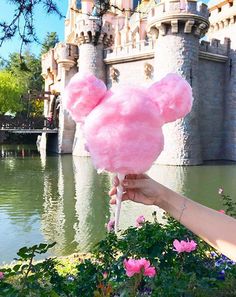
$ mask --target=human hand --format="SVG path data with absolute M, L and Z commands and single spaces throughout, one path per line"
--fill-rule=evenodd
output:
M 147 205 L 160 205 L 162 189 L 163 187 L 158 183 L 145 174 L 127 174 L 122 184 L 124 190 L 122 198 L 122 201 L 129 200 Z M 117 186 L 119 185 L 119 181 L 117 177 L 115 177 L 114 182 L 114 187 L 108 192 L 111 197 L 110 204 L 116 204 L 116 198 L 111 196 L 117 194 Z

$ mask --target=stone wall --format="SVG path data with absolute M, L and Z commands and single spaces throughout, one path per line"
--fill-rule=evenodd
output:
M 225 133 L 224 137 L 225 159 L 232 160 L 236 161 L 236 104 L 236 50 L 231 48 L 229 55 L 229 59 L 226 66 L 226 77 L 225 100 L 225 114 L 224 129 Z
M 118 84 L 121 85 L 131 84 L 138 85 L 148 85 L 152 83 L 153 77 L 153 72 L 154 58 L 150 58 L 145 60 L 132 61 L 124 63 L 122 63 L 118 61 L 116 63 L 112 64 L 107 64 L 106 66 L 107 84 L 108 88 L 112 87 L 116 87 Z M 145 68 L 147 64 L 150 65 L 150 69 L 152 69 L 152 70 L 148 76 L 145 72 Z M 117 74 L 117 79 L 111 77 L 112 67 Z
M 225 38 L 230 39 L 230 45 L 228 48 L 228 60 L 226 64 L 225 75 L 225 79 L 226 83 L 225 88 L 224 121 L 224 147 L 223 158 L 228 160 L 232 160 L 236 161 L 236 114 L 235 110 L 236 102 L 236 38 L 236 2 L 234 1 L 230 3 L 222 2 L 220 6 L 215 6 L 210 9 L 211 13 L 210 20 L 211 24 L 210 29 L 208 33 L 209 38 L 216 38 L 223 42 Z
M 203 59 L 199 59 L 199 64 L 199 117 L 199 121 L 202 150 L 202 154 L 203 160 L 211 160 L 222 159 L 223 153 L 223 128 L 224 106 L 224 99 L 225 77 L 225 63 Z

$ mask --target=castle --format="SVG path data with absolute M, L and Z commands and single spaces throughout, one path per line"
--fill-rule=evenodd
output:
M 192 111 L 186 118 L 164 126 L 165 149 L 158 159 L 158 163 L 174 165 L 197 165 L 206 160 L 212 160 L 223 159 L 236 161 L 236 0 L 212 0 L 206 5 L 195 0 L 142 0 L 136 7 L 133 0 L 111 0 L 112 7 L 102 18 L 98 18 L 97 8 L 93 0 L 70 1 L 65 26 L 65 42 L 58 44 L 42 57 L 42 74 L 45 80 L 45 91 L 53 91 L 62 92 L 71 77 L 77 72 L 91 72 L 104 81 L 109 88 L 117 84 L 130 84 L 149 85 L 152 81 L 160 79 L 169 72 L 179 73 L 189 82 L 193 89 L 194 103 Z M 88 154 L 84 151 L 80 126 L 75 124 L 63 107 L 62 101 L 60 107 L 58 135 L 42 135 L 42 145 L 46 147 L 46 137 L 54 137 L 47 140 L 47 144 L 55 151 L 59 153 L 71 153 L 80 156 Z M 45 103 L 44 112 L 47 117 L 54 97 Z

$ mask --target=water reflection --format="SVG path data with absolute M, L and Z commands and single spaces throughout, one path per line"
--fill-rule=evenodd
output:
M 78 244 L 79 250 L 84 251 L 89 251 L 93 245 L 104 237 L 105 233 L 105 224 L 110 216 L 109 211 L 108 196 L 107 196 L 109 184 L 109 176 L 106 174 L 98 174 L 92 165 L 90 157 L 78 157 L 74 156 L 73 159 L 76 194 L 76 215 L 77 221 L 74 226 L 75 232 L 75 240 Z
M 220 187 L 224 188 L 227 194 L 231 195 L 232 198 L 236 200 L 235 188 L 236 166 L 236 162 L 209 162 L 201 166 L 173 166 L 155 165 L 150 169 L 149 174 L 156 180 L 170 188 L 192 199 L 212 208 L 217 209 L 222 208 L 222 202 L 219 198 L 218 191 Z
M 41 221 L 41 230 L 43 234 L 46 241 L 49 242 L 57 242 L 54 248 L 54 252 L 57 253 L 61 251 L 66 244 L 65 237 L 65 229 L 64 231 L 65 217 L 63 204 L 64 196 L 64 188 L 63 190 L 64 182 L 63 175 L 61 166 L 61 158 L 58 158 L 57 171 L 58 176 L 57 179 L 50 177 L 50 173 L 44 175 L 44 181 L 43 204 L 43 211 Z
M 41 230 L 46 242 L 57 242 L 52 252 L 57 255 L 62 255 L 74 252 L 77 245 L 73 241 L 74 237 L 73 232 L 73 227 L 75 223 L 75 202 L 74 197 L 75 193 L 74 188 L 74 183 L 72 161 L 70 156 L 47 157 L 47 162 L 42 161 L 42 154 L 41 157 L 42 166 L 48 168 L 57 170 L 49 171 L 45 170 L 44 175 L 43 210 L 41 221 Z
M 104 173 L 98 175 L 94 169 L 89 157 L 72 157 L 68 155 L 59 156 L 55 155 L 48 156 L 43 152 L 39 156 L 34 148 L 18 146 L 15 154 L 13 146 L 1 146 L 0 175 L 0 261 L 11 261 L 20 247 L 27 245 L 29 246 L 41 242 L 49 242 L 56 241 L 57 243 L 53 251 L 53 255 L 66 255 L 78 251 L 87 251 L 99 240 L 104 236 L 106 231 L 105 224 L 114 214 L 114 208 L 109 206 L 109 198 L 107 194 L 110 187 L 112 176 Z M 204 166 L 179 167 L 175 166 L 154 165 L 149 172 L 152 177 L 169 187 L 206 205 L 218 209 L 222 208 L 222 204 L 218 197 L 218 187 L 223 187 L 225 191 L 235 198 L 235 189 L 234 182 L 236 175 L 236 163 L 210 163 Z M 152 211 L 157 210 L 160 219 L 163 212 L 154 207 L 128 202 L 122 204 L 120 225 L 122 229 L 135 224 L 136 217 L 142 214 L 148 219 L 152 219 Z
M 32 145 L 28 145 L 27 147 L 24 145 L 0 145 L 0 158 L 13 157 L 22 157 L 22 158 L 31 156 L 38 155 L 38 153 L 36 147 Z

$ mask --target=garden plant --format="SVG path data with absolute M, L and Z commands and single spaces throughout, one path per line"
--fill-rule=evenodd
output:
M 165 214 L 165 223 L 159 223 L 155 213 L 153 213 L 153 222 L 145 221 L 144 215 L 137 218 L 135 227 L 131 227 L 117 235 L 114 232 L 114 221 L 110 221 L 107 225 L 107 236 L 97 244 L 87 257 L 49 258 L 42 261 L 34 261 L 35 256 L 46 252 L 57 243 L 35 245 L 29 248 L 25 247 L 21 248 L 17 254 L 18 258 L 13 266 L 0 268 L 0 296 L 12 297 L 43 296 L 51 297 L 64 296 L 73 297 L 77 296 L 86 297 L 132 297 L 137 296 L 172 297 L 215 296 L 219 297 L 236 296 L 236 266 L 234 262 L 218 252 L 175 220 Z M 235 216 L 236 210 L 234 201 L 220 189 L 219 193 L 223 201 L 226 213 Z

